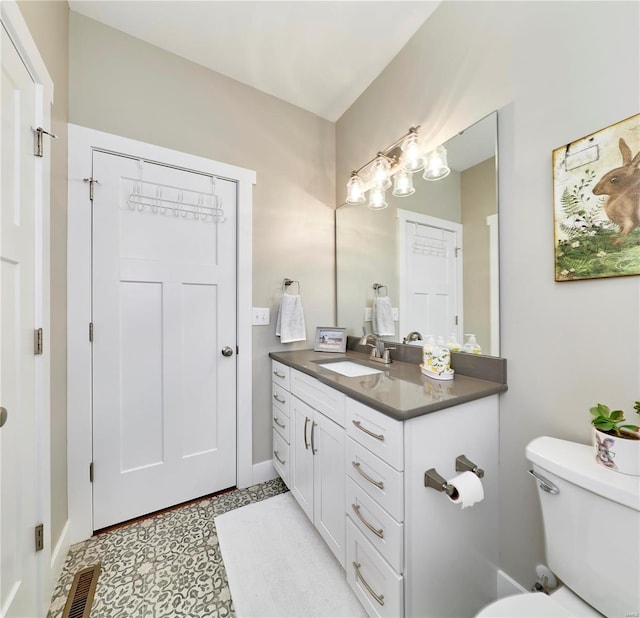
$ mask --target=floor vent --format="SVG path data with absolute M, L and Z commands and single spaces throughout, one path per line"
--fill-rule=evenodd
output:
M 90 618 L 90 613 L 100 571 L 100 564 L 98 564 L 79 571 L 74 578 L 62 616 L 62 618 Z

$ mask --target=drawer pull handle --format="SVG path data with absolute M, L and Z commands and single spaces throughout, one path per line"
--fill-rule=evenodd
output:
M 352 508 L 355 513 L 363 524 L 373 533 L 377 536 L 382 539 L 384 538 L 384 533 L 383 529 L 377 529 L 368 522 L 363 516 L 360 511 L 360 506 L 352 503 Z
M 359 429 L 363 432 L 372 437 L 378 440 L 382 441 L 386 440 L 383 434 L 376 434 L 362 426 L 360 421 L 353 420 L 352 423 Z
M 307 441 L 307 425 L 310 419 L 309 418 L 305 416 L 304 431 L 304 436 L 305 450 L 309 450 L 309 445 Z
M 279 420 L 279 417 L 274 417 L 274 422 L 280 427 L 284 429 L 286 428 L 286 425 L 281 423 Z
M 278 370 L 274 370 L 273 373 L 275 376 L 281 379 L 283 379 L 286 377 L 285 374 L 280 373 Z
M 287 464 L 286 463 L 286 460 L 283 460 L 280 458 L 277 450 L 275 450 L 273 451 L 274 455 L 278 461 L 279 462 L 283 465 Z
M 285 404 L 286 402 L 286 400 L 282 399 L 279 398 L 277 394 L 274 394 L 273 397 L 275 400 L 282 404 Z
M 374 598 L 376 602 L 382 606 L 384 606 L 384 594 L 378 595 L 376 594 L 368 583 L 364 578 L 360 572 L 361 564 L 354 561 L 352 564 L 355 570 L 357 579 L 359 579 L 362 583 L 371 596 Z
M 353 466 L 364 478 L 372 484 L 380 489 L 384 489 L 384 481 L 377 481 L 372 478 L 362 470 L 359 462 L 352 461 Z

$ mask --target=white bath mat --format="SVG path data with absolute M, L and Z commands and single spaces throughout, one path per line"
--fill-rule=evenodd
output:
M 346 582 L 345 573 L 289 491 L 288 492 L 226 513 L 215 518 L 219 543 L 229 582 L 230 591 L 238 618 L 288 617 L 295 618 L 321 617 L 342 618 L 359 618 L 367 615 Z

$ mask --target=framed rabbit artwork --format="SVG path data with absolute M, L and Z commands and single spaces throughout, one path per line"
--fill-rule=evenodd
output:
M 554 231 L 555 235 L 555 280 L 562 281 L 634 275 L 640 274 L 640 113 L 592 134 L 553 150 Z

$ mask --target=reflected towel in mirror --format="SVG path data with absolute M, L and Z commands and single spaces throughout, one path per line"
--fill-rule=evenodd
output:
M 282 298 L 278 314 L 276 325 L 276 336 L 281 337 L 281 343 L 287 343 L 306 340 L 306 329 L 302 304 L 300 295 L 292 295 L 284 293 Z
M 391 336 L 395 335 L 395 327 L 393 317 L 392 305 L 391 300 L 387 295 L 383 297 L 376 297 L 373 302 L 372 319 L 372 326 L 374 334 L 381 336 Z

